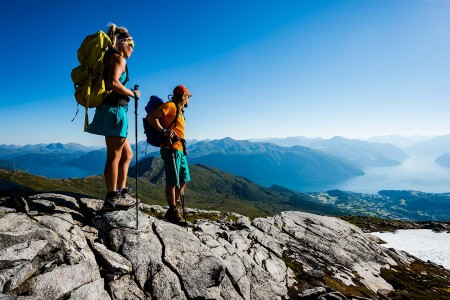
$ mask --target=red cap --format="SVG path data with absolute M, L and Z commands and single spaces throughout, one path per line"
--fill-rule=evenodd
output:
M 175 87 L 173 91 L 173 95 L 181 95 L 186 94 L 190 96 L 191 95 L 189 91 L 186 87 L 182 85 L 179 85 Z

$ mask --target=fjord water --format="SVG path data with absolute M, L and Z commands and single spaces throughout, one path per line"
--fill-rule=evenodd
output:
M 364 170 L 365 175 L 354 177 L 348 180 L 334 184 L 302 186 L 298 189 L 301 191 L 310 192 L 324 191 L 334 189 L 362 193 L 375 194 L 381 190 L 413 190 L 432 193 L 441 193 L 450 192 L 450 168 L 443 167 L 435 163 L 435 157 L 427 156 L 412 156 L 400 165 L 385 167 L 378 167 Z
M 96 175 L 88 171 L 81 168 L 69 166 L 49 166 L 45 167 L 40 166 L 36 167 L 31 167 L 26 171 L 32 174 L 43 176 L 50 178 L 81 178 L 93 175 Z

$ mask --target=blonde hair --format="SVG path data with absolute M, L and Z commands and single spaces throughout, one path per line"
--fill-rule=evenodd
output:
M 108 31 L 107 33 L 111 40 L 113 48 L 117 49 L 118 43 L 118 36 L 122 34 L 127 35 L 125 36 L 131 37 L 127 28 L 123 27 L 119 27 L 113 23 L 109 22 L 107 26 L 109 27 Z M 121 42 L 119 43 L 124 43 L 125 41 Z

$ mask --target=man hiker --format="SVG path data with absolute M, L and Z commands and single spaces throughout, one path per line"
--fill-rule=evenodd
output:
M 167 139 L 167 143 L 161 147 L 160 153 L 164 163 L 166 179 L 166 187 L 165 192 L 166 198 L 169 208 L 164 217 L 168 221 L 180 225 L 186 225 L 186 221 L 183 217 L 182 197 L 186 186 L 190 179 L 190 175 L 187 162 L 184 135 L 185 120 L 184 117 L 184 109 L 188 106 L 191 95 L 186 87 L 179 85 L 174 88 L 172 95 L 169 95 L 169 101 L 159 106 L 146 115 L 146 119 L 157 131 L 162 133 Z

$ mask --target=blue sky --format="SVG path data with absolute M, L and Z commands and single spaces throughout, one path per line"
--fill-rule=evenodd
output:
M 72 122 L 76 109 L 70 72 L 77 64 L 76 52 L 84 37 L 106 27 L 108 21 L 127 27 L 135 39 L 136 49 L 128 62 L 131 85 L 139 84 L 142 92 L 138 113 L 139 139 L 144 139 L 140 118 L 145 116 L 144 108 L 149 96 L 154 94 L 165 98 L 177 84 L 185 84 L 193 95 L 190 106 L 186 111 L 186 137 L 192 139 L 210 139 L 228 137 L 238 139 L 293 136 L 362 138 L 379 135 L 450 135 L 450 0 L 372 0 L 312 1 L 170 0 L 126 1 L 39 1 L 0 1 L 0 25 L 3 30 L 4 42 L 0 48 L 3 65 L 0 79 L 2 90 L 1 102 L 2 108 L 0 144 L 31 144 L 57 142 L 75 142 L 87 145 L 103 145 L 103 137 L 83 133 L 83 112 Z M 134 104 L 129 111 L 130 125 L 129 138 L 134 143 Z

